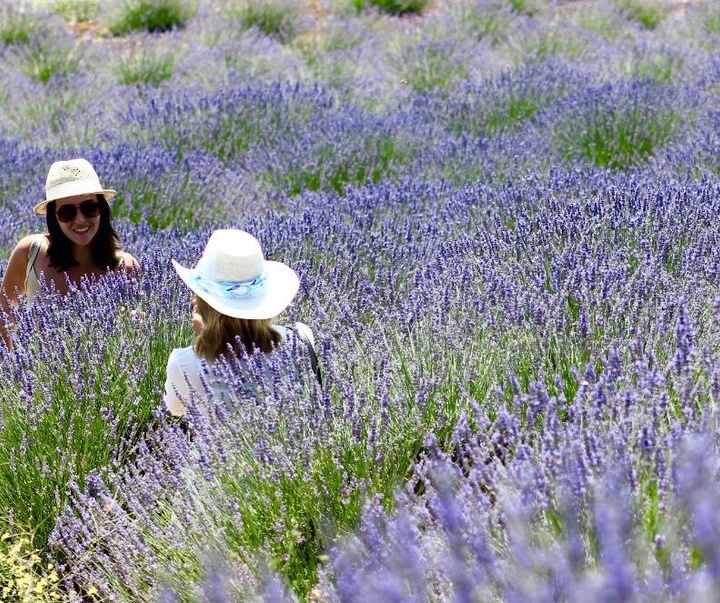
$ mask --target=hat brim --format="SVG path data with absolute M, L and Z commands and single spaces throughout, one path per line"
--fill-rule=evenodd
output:
M 70 195 L 67 197 L 61 197 L 54 199 L 48 199 L 38 202 L 33 209 L 33 213 L 40 215 L 45 215 L 47 212 L 47 204 L 53 201 L 56 201 L 76 195 Z M 117 191 L 110 189 L 105 189 L 101 190 L 92 190 L 85 193 L 77 193 L 80 194 L 102 194 L 105 198 L 107 202 L 117 195 Z
M 264 261 L 267 282 L 266 287 L 262 294 L 248 298 L 238 299 L 220 296 L 208 293 L 197 286 L 193 279 L 198 272 L 194 269 L 185 268 L 173 259 L 172 264 L 182 281 L 199 297 L 220 313 L 231 317 L 247 319 L 269 319 L 277 316 L 290 305 L 299 288 L 299 278 L 293 269 L 283 263 L 270 261 Z

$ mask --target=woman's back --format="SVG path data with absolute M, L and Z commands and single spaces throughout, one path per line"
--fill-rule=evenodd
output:
M 270 352 L 264 353 L 259 350 L 251 356 L 246 354 L 223 356 L 213 361 L 207 361 L 197 354 L 194 346 L 174 349 L 168 360 L 165 388 L 165 404 L 172 415 L 184 415 L 187 411 L 187 404 L 196 404 L 199 410 L 207 413 L 211 404 L 220 403 L 230 408 L 234 401 L 254 401 L 258 402 L 289 381 L 297 383 L 311 375 L 315 379 L 314 358 L 314 337 L 311 329 L 305 324 L 298 322 L 291 326 L 275 325 L 271 326 L 280 336 L 280 343 Z
M 181 279 L 193 293 L 193 329 L 197 336 L 192 346 L 173 350 L 168 361 L 164 403 L 171 413 L 177 415 L 186 413 L 185 403 L 195 402 L 206 411 L 209 402 L 218 398 L 229 401 L 234 397 L 253 398 L 262 403 L 263 396 L 272 395 L 279 384 L 297 384 L 309 376 L 314 380 L 317 373 L 312 330 L 298 322 L 292 328 L 273 325 L 274 319 L 289 306 L 299 288 L 299 277 L 292 268 L 280 262 L 265 260 L 259 241 L 249 233 L 235 229 L 222 229 L 213 232 L 195 268 L 185 268 L 173 259 L 172 264 Z

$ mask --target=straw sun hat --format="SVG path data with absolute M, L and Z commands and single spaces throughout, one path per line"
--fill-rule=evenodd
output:
M 293 269 L 283 263 L 265 260 L 258 240 L 247 232 L 236 229 L 221 229 L 213 232 L 196 267 L 189 270 L 172 259 L 173 266 L 184 283 L 199 297 L 220 313 L 231 317 L 249 319 L 268 319 L 279 315 L 291 302 L 299 288 L 299 278 Z
M 45 186 L 46 198 L 35 205 L 33 211 L 37 214 L 45 214 L 48 202 L 78 195 L 91 194 L 102 194 L 108 201 L 118 193 L 111 189 L 104 189 L 100 183 L 99 178 L 93 167 L 87 160 L 79 158 L 66 161 L 58 161 L 52 164 L 48 173 Z

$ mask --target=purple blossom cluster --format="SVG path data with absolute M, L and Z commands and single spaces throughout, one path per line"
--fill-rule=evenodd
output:
M 240 16 L 205 6 L 183 30 L 139 38 L 137 47 L 178 54 L 176 71 L 160 85 L 120 86 L 111 66 L 138 40 L 78 35 L 49 16 L 35 36 L 73 56 L 44 83 L 27 74 L 28 61 L 44 59 L 34 44 L 0 42 L 0 246 L 8 252 L 20 236 L 45 228 L 29 209 L 40 199 L 47 166 L 60 157 L 86 156 L 119 194 L 112 207 L 124 246 L 143 263 L 138 280 L 108 275 L 61 296 L 50 290 L 19 311 L 14 351 L 0 351 L 0 514 L 27 528 L 61 575 L 69 601 L 239 600 L 398 601 L 712 600 L 720 584 L 718 460 L 720 207 L 717 33 L 709 32 L 710 7 L 674 12 L 661 32 L 643 31 L 616 8 L 595 8 L 588 21 L 570 8 L 512 10 L 493 1 L 462 1 L 417 18 L 344 13 L 328 2 L 312 2 L 292 41 L 234 28 Z M 323 387 L 309 370 L 291 375 L 277 369 L 289 358 L 308 368 L 303 346 L 289 346 L 272 357 L 234 358 L 218 368 L 233 386 L 230 404 L 189 402 L 189 417 L 177 422 L 166 415 L 161 392 L 169 352 L 192 341 L 188 293 L 171 268 L 171 258 L 190 266 L 217 227 L 241 227 L 259 238 L 267 257 L 291 264 L 301 277 L 301 292 L 281 322 L 305 321 L 316 332 Z
M 430 444 L 409 486 L 392 501 L 393 512 L 388 514 L 386 501 L 372 500 L 367 503 L 359 531 L 337 544 L 321 577 L 318 589 L 328 601 L 397 600 L 450 600 L 555 601 L 559 600 L 678 601 L 713 601 L 719 578 L 715 568 L 718 523 L 717 448 L 713 434 L 706 431 L 663 437 L 662 447 L 652 441 L 652 427 L 640 427 L 637 440 L 618 445 L 624 438 L 611 427 L 604 426 L 603 438 L 588 438 L 586 427 L 572 428 L 572 420 L 539 437 L 546 442 L 530 442 L 523 430 L 503 428 L 508 418 L 493 425 L 484 415 L 471 417 L 489 430 L 461 427 L 455 435 L 459 446 L 449 454 Z M 602 402 L 612 410 L 627 403 L 618 398 Z M 515 448 L 511 456 L 501 454 L 499 444 Z M 638 463 L 643 466 L 643 475 L 637 474 Z
M 462 188 L 408 181 L 347 190 L 345 196 L 317 193 L 300 194 L 286 210 L 245 223 L 266 244 L 269 255 L 291 262 L 302 276 L 302 298 L 289 314 L 315 325 L 326 386 L 255 371 L 262 381 L 248 390 L 262 393 L 263 404 L 248 401 L 247 373 L 236 383 L 237 405 L 215 409 L 208 428 L 201 413 L 194 415 L 195 440 L 176 429 L 137 454 L 140 460 L 106 479 L 129 528 L 107 534 L 95 528 L 121 522 L 96 510 L 81 532 L 77 519 L 98 497 L 93 490 L 78 490 L 54 531 L 53 546 L 77 589 L 127 589 L 127 599 L 144 598 L 168 586 L 160 579 L 186 566 L 167 551 L 189 549 L 193 576 L 202 576 L 204 538 L 210 533 L 248 564 L 254 581 L 264 570 L 253 550 L 259 546 L 275 571 L 295 578 L 300 563 L 324 547 L 331 551 L 322 588 L 345 600 L 344 580 L 358 580 L 370 589 L 381 588 L 389 567 L 380 561 L 352 577 L 357 564 L 342 565 L 355 545 L 331 546 L 337 536 L 360 522 L 361 529 L 373 529 L 361 512 L 365 501 L 379 495 L 388 508 L 406 509 L 412 522 L 446 472 L 456 476 L 443 497 L 465 496 L 495 523 L 484 537 L 492 551 L 507 549 L 504 517 L 522 501 L 515 527 L 527 541 L 551 538 L 558 550 L 575 550 L 561 538 L 577 508 L 579 537 L 595 539 L 596 502 L 622 466 L 619 501 L 608 503 L 608 530 L 618 530 L 612 504 L 628 504 L 634 539 L 627 561 L 632 593 L 650 597 L 652 588 L 680 600 L 705 579 L 687 569 L 706 553 L 692 538 L 684 505 L 695 495 L 679 471 L 685 441 L 713 431 L 717 381 L 716 262 L 703 260 L 719 245 L 713 227 L 718 186 L 710 182 L 660 183 L 651 176 L 557 170 L 548 178 Z M 204 233 L 188 234 L 179 250 L 170 232 L 148 263 L 139 289 L 152 301 L 155 345 L 169 347 L 156 339 L 177 329 L 187 302 L 167 266 L 167 253 L 185 262 L 198 253 Z M 544 565 L 556 549 L 532 553 L 533 583 L 517 597 L 564 594 L 571 599 L 588 580 L 607 589 L 600 553 L 591 547 L 581 553 L 571 573 L 544 583 Z M 156 547 L 136 556 L 154 560 L 118 586 L 102 549 L 126 564 L 128 541 Z M 519 579 L 512 566 L 471 592 L 511 594 Z M 449 594 L 460 586 L 434 565 L 432 580 L 418 565 L 419 582 Z M 186 518 L 157 536 L 167 518 L 130 509 L 156 504 Z M 421 542 L 411 557 L 443 565 L 451 542 L 426 550 Z M 648 563 L 663 563 L 666 552 L 673 560 L 674 575 L 657 570 L 651 586 L 643 582 Z M 161 454 L 184 446 L 179 467 L 166 468 Z M 474 584 L 475 566 L 458 565 L 458 580 Z M 389 502 L 410 474 L 410 499 Z M 389 543 L 378 541 L 376 554 L 394 559 Z M 193 474 L 202 486 L 186 484 L 178 475 Z M 170 294 L 157 299 L 156 278 Z M 135 471 L 144 462 L 163 469 Z M 148 235 L 128 229 L 140 244 Z M 333 258 L 316 252 L 333 248 Z M 685 241 L 680 250 L 669 241 Z M 504 554 L 495 561 L 505 568 Z

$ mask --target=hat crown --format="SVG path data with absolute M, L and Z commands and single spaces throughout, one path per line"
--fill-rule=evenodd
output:
M 221 229 L 213 232 L 196 267 L 197 272 L 203 279 L 220 282 L 242 282 L 251 281 L 263 273 L 264 265 L 264 257 L 259 241 L 253 236 L 247 232 L 233 229 Z
M 221 314 L 233 317 L 253 320 L 270 319 L 280 314 L 291 302 L 299 289 L 299 278 L 293 269 L 280 262 L 265 260 L 259 241 L 252 234 L 236 229 L 221 229 L 213 232 L 195 268 L 185 268 L 173 259 L 172 264 L 181 279 L 196 295 Z
M 117 191 L 103 188 L 93 167 L 87 160 L 80 158 L 54 162 L 49 169 L 45 186 L 46 198 L 35 205 L 33 209 L 34 213 L 42 215 L 46 214 L 48 203 L 62 199 L 82 195 L 93 195 L 102 194 L 107 202 L 116 196 Z
M 82 182 L 90 184 L 94 188 L 102 190 L 98 176 L 91 164 L 86 159 L 75 159 L 66 161 L 58 161 L 52 164 L 47 175 L 45 190 L 49 197 L 52 190 L 72 182 Z

